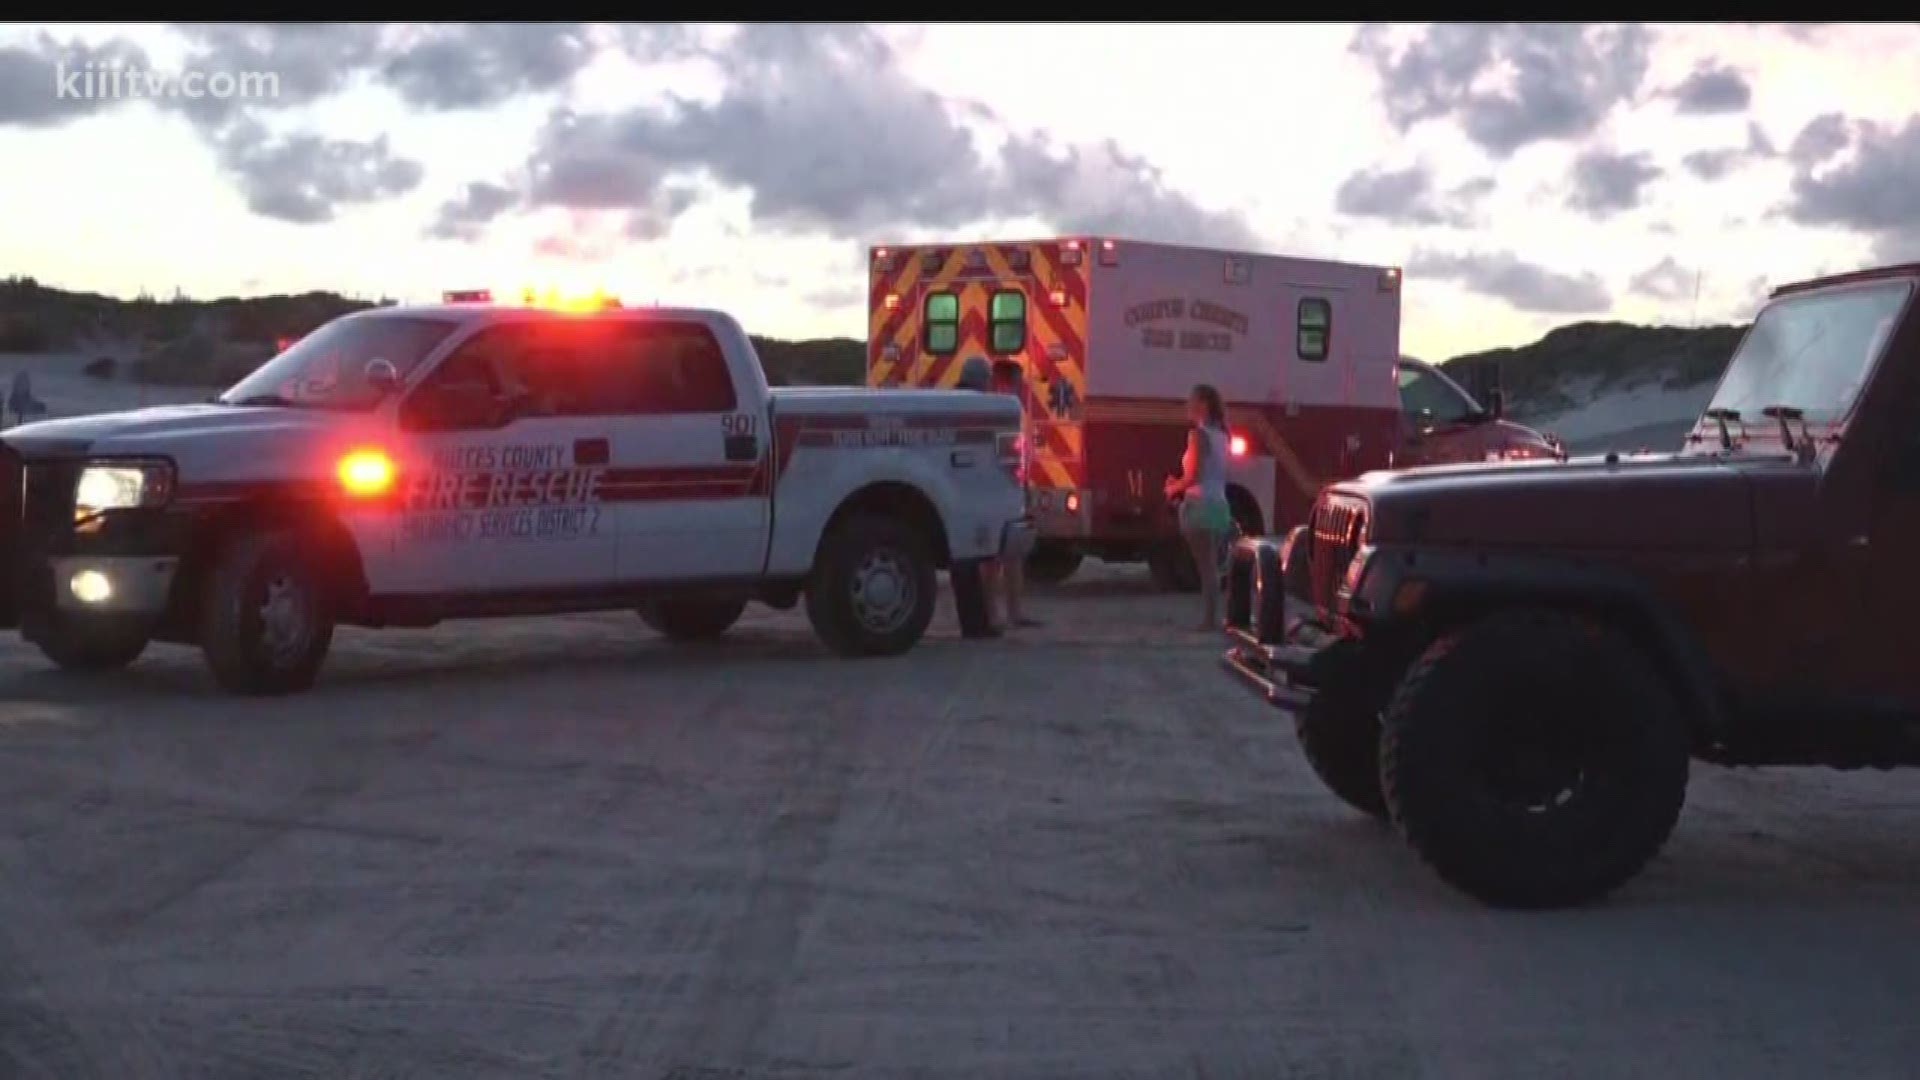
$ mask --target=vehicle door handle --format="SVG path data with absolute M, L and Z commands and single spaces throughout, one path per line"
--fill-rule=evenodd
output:
M 608 438 L 585 438 L 576 440 L 574 444 L 574 465 L 579 466 L 600 466 L 608 464 L 610 460 L 610 446 Z
M 758 459 L 759 453 L 757 438 L 750 434 L 725 436 L 725 460 L 736 462 L 754 461 Z

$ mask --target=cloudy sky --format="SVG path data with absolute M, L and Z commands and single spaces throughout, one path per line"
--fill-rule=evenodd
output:
M 788 337 L 864 334 L 862 250 L 868 243 L 1085 232 L 1406 266 L 1405 352 L 1430 357 L 1529 341 L 1551 326 L 1592 317 L 1682 324 L 1744 318 L 1767 284 L 1920 254 L 1920 27 L 1459 25 L 692 27 L 688 26 L 291 25 L 0 27 L 0 272 L 104 293 L 208 296 L 314 289 L 427 301 L 444 289 L 526 282 L 605 286 L 625 299 L 728 307 L 756 332 Z M 280 93 L 269 99 L 88 95 L 72 75 L 113 67 L 172 76 L 273 73 Z

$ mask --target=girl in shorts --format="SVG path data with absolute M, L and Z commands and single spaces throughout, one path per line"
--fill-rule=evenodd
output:
M 1233 525 L 1226 494 L 1225 479 L 1229 438 L 1221 396 L 1212 385 L 1196 384 L 1186 402 L 1190 428 L 1180 476 L 1168 478 L 1164 491 L 1169 502 L 1177 499 L 1181 532 L 1191 550 L 1201 587 L 1204 615 L 1199 630 L 1217 630 L 1220 582 L 1218 553 Z

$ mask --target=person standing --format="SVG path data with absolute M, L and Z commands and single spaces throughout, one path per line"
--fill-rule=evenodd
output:
M 1008 548 L 1000 558 L 988 561 L 984 566 L 990 609 L 992 593 L 999 592 L 1007 626 L 1034 629 L 1044 624 L 1024 614 L 1024 565 L 1034 543 L 1035 531 L 1027 530 L 1020 534 L 1021 542 Z M 990 386 L 993 392 L 1009 394 L 1019 401 L 1022 371 L 1018 363 L 1003 361 L 993 366 Z M 1021 450 L 1020 473 L 1023 490 L 1031 463 L 1032 432 L 1023 404 L 1021 412 L 1020 444 Z
M 953 593 L 957 616 L 963 638 L 971 639 L 994 638 L 1001 636 L 1001 631 L 993 625 L 990 600 L 983 579 L 988 573 L 981 560 L 955 560 L 949 568 L 949 580 Z M 985 392 L 991 389 L 991 371 L 984 359 L 976 356 L 964 360 L 955 388 Z
M 1193 557 L 1202 592 L 1204 615 L 1199 630 L 1216 631 L 1220 589 L 1218 548 L 1233 527 L 1225 484 L 1229 438 L 1223 403 L 1217 390 L 1209 384 L 1195 384 L 1186 403 L 1191 426 L 1179 476 L 1169 478 L 1163 491 L 1168 501 L 1177 500 L 1180 529 Z

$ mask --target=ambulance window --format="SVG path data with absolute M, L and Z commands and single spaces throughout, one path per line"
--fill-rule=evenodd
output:
M 1008 354 L 1022 351 L 1026 342 L 1026 299 L 1024 293 L 1014 290 L 995 292 L 991 298 L 989 315 L 991 351 L 998 354 Z
M 1328 355 L 1331 325 L 1331 303 L 1326 299 L 1308 297 L 1299 302 L 1297 312 L 1297 355 L 1301 360 L 1314 361 L 1324 361 Z
M 737 401 L 732 375 L 721 347 L 708 328 L 699 323 L 649 322 L 616 323 L 616 331 L 600 361 L 604 385 L 600 392 L 620 412 L 634 414 L 724 413 L 733 409 Z
M 957 350 L 959 337 L 959 304 L 957 295 L 949 292 L 936 292 L 926 295 L 923 312 L 923 343 L 927 352 L 938 355 L 952 354 Z

